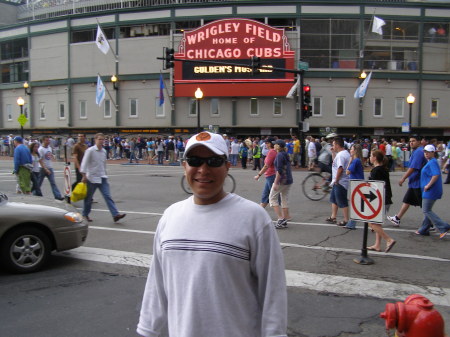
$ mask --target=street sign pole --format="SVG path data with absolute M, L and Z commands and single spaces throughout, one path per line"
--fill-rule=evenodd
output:
M 369 265 L 374 264 L 374 260 L 369 257 L 368 256 L 367 251 L 367 247 L 368 227 L 368 222 L 364 222 L 363 245 L 362 243 L 362 245 L 361 256 L 352 260 L 358 264 L 365 265 Z

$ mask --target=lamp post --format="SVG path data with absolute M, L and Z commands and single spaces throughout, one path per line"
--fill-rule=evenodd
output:
M 412 105 L 414 104 L 415 100 L 415 98 L 411 92 L 406 99 L 408 104 L 409 104 L 409 125 L 410 133 L 412 130 Z
M 197 109 L 197 133 L 201 132 L 200 131 L 200 101 L 203 97 L 203 93 L 201 89 L 199 88 L 197 88 L 196 92 L 195 90 L 195 94 Z
M 363 109 L 364 99 L 363 97 L 359 97 L 359 126 L 362 127 L 363 125 Z M 359 76 L 360 82 L 360 86 L 361 84 L 367 76 L 366 72 L 363 69 Z
M 20 113 L 22 118 L 23 112 L 23 106 L 25 102 L 23 98 L 21 97 L 20 96 L 17 100 L 17 104 L 18 104 L 20 108 Z M 24 135 L 23 126 L 21 122 L 21 136 L 23 139 Z

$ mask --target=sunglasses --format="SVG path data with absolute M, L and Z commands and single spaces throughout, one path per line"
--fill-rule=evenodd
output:
M 213 156 L 215 157 L 200 158 L 202 157 L 187 157 L 186 160 L 189 166 L 194 167 L 199 167 L 205 163 L 210 167 L 219 167 L 223 165 L 227 161 L 225 158 L 217 156 Z

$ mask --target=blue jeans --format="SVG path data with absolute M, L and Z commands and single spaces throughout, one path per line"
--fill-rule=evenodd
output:
M 159 151 L 157 152 L 158 156 L 158 163 L 159 165 L 163 165 L 164 156 L 164 152 L 163 151 Z
M 50 183 L 52 191 L 53 194 L 55 199 L 61 199 L 62 197 L 60 192 L 57 186 L 55 181 L 54 172 L 52 168 L 49 168 L 50 173 L 48 176 L 45 171 L 42 167 L 40 170 L 39 177 L 38 186 L 40 190 L 42 184 L 45 177 L 47 177 Z
M 268 204 L 269 202 L 269 197 L 272 186 L 275 179 L 276 175 L 271 175 L 273 176 L 266 177 L 265 181 L 265 185 L 262 194 L 261 203 Z
M 34 171 L 32 172 L 31 172 L 32 190 L 32 194 L 36 196 L 42 196 L 42 193 L 40 189 L 39 180 L 40 172 L 36 172 Z
M 432 212 L 432 208 L 436 200 L 430 199 L 422 199 L 422 211 L 424 215 L 424 219 L 422 225 L 419 229 L 418 232 L 423 235 L 429 235 L 429 230 L 432 224 L 442 233 L 446 231 L 450 230 L 450 225 L 441 219 L 440 219 L 438 215 Z
M 230 154 L 230 159 L 232 167 L 233 166 L 237 166 L 237 164 L 238 154 Z
M 87 184 L 88 189 L 86 198 L 84 200 L 84 205 L 82 215 L 84 216 L 88 216 L 91 210 L 92 204 L 93 196 L 97 188 L 99 189 L 102 194 L 105 201 L 109 210 L 113 217 L 119 214 L 115 204 L 111 197 L 109 184 L 107 178 L 102 178 L 101 184 L 91 183 L 88 179 Z

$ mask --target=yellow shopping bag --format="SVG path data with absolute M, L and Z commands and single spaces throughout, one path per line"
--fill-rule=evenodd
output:
M 72 192 L 71 197 L 71 202 L 76 202 L 85 199 L 87 195 L 87 184 L 81 182 L 77 184 Z

